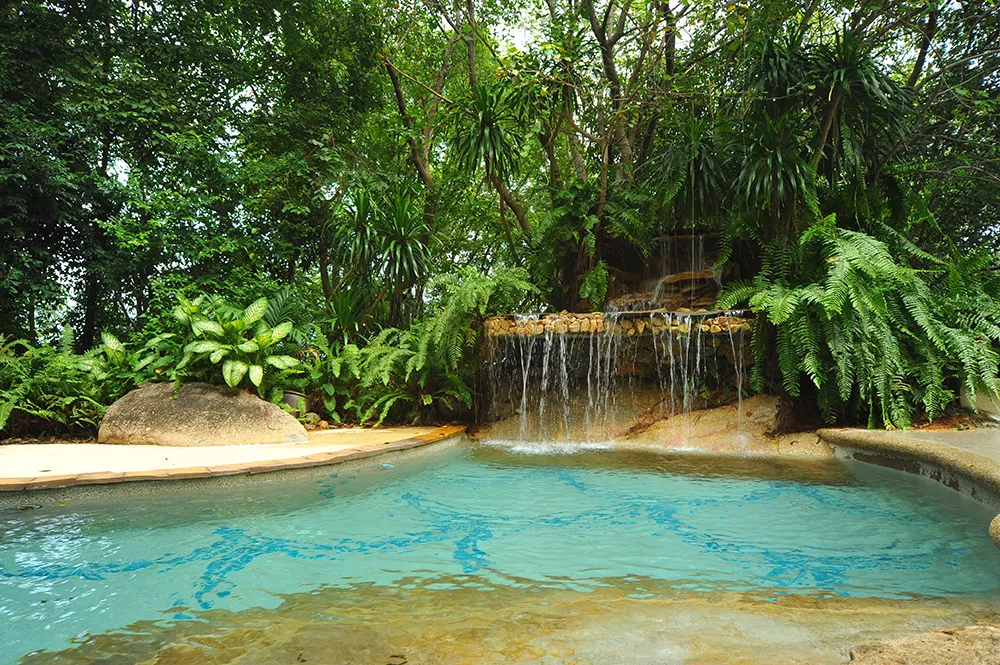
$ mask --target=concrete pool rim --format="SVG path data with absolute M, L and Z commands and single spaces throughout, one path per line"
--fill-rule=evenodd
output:
M 458 425 L 444 425 L 424 434 L 397 440 L 374 447 L 323 452 L 303 450 L 309 454 L 292 457 L 179 468 L 148 469 L 131 471 L 107 471 L 32 477 L 0 477 L 0 492 L 19 492 L 135 482 L 203 479 L 247 474 L 252 475 L 287 470 L 333 465 L 345 462 L 428 445 L 455 438 L 465 433 L 466 427 Z
M 909 437 L 905 433 L 847 428 L 839 429 L 826 428 L 816 431 L 821 439 L 831 446 L 835 456 L 844 459 L 851 459 L 925 476 L 1000 511 L 1000 461 L 996 460 L 944 443 Z M 1000 514 L 989 525 L 989 534 L 996 545 L 1000 548 Z
M 820 439 L 829 445 L 836 457 L 855 460 L 905 471 L 930 478 L 1000 511 L 1000 462 L 948 444 L 909 437 L 904 434 L 852 428 L 835 429 L 825 428 L 816 432 Z M 228 464 L 133 471 L 109 471 L 34 477 L 0 478 L 0 492 L 18 492 L 134 482 L 201 479 L 238 475 L 253 475 L 286 470 L 325 466 L 415 448 L 453 439 L 466 433 L 466 427 L 459 425 L 445 425 L 425 434 L 406 438 L 365 450 L 350 449 L 333 452 L 322 452 L 293 457 Z M 989 533 L 995 544 L 1000 548 L 1000 514 L 989 525 Z

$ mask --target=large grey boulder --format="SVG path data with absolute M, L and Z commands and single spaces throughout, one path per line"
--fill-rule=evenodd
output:
M 244 391 L 226 389 L 202 383 L 182 385 L 177 396 L 173 395 L 174 383 L 156 383 L 146 385 L 130 392 L 110 406 L 100 424 L 98 443 L 117 444 L 179 446 L 214 446 L 242 444 L 303 443 L 308 440 L 306 431 L 296 419 L 278 407 Z
M 1000 665 L 1000 629 L 993 626 L 970 626 L 914 635 L 897 639 L 887 640 L 855 648 L 851 652 L 850 665 Z

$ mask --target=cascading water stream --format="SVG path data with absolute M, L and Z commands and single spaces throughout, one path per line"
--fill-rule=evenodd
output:
M 521 390 L 520 429 L 522 438 L 526 437 L 528 433 L 527 421 L 528 405 L 528 382 L 530 375 L 532 357 L 535 337 L 531 336 L 526 344 L 519 344 L 519 357 L 521 364 L 522 385 Z M 528 323 L 533 323 L 539 319 L 538 314 L 530 314 L 528 315 L 516 315 L 516 318 L 523 327 Z
M 753 323 L 743 319 L 743 312 L 720 312 L 713 309 L 722 279 L 715 246 L 708 243 L 711 236 L 692 234 L 659 238 L 651 272 L 637 273 L 625 287 L 634 290 L 611 299 L 604 313 L 578 314 L 523 314 L 486 321 L 485 394 L 490 397 L 482 412 L 492 434 L 503 440 L 536 441 L 604 442 L 642 430 L 659 420 L 677 418 L 680 439 L 690 438 L 693 412 L 707 407 L 736 404 L 735 426 L 739 432 L 743 425 L 744 349 Z
M 572 330 L 555 315 L 546 322 L 538 315 L 516 315 L 513 322 L 517 334 L 490 336 L 485 368 L 491 402 L 487 411 L 490 422 L 517 416 L 518 432 L 506 428 L 500 437 L 530 441 L 600 442 L 612 440 L 640 423 L 687 414 L 707 406 L 735 402 L 742 408 L 743 368 L 745 337 L 742 327 L 736 332 L 731 324 L 743 312 L 625 312 L 612 309 L 602 314 L 588 315 L 590 329 Z

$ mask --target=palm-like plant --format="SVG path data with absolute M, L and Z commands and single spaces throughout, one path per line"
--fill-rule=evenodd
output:
M 464 104 L 459 108 L 455 123 L 455 131 L 453 144 L 460 166 L 472 174 L 483 166 L 488 177 L 505 178 L 516 173 L 516 160 L 517 150 L 516 129 L 519 123 L 509 93 L 498 84 L 481 84 L 472 88 Z
M 373 264 L 378 251 L 379 243 L 376 224 L 380 212 L 373 196 L 369 190 L 360 187 L 352 190 L 348 196 L 343 215 L 339 216 L 332 231 L 334 245 L 340 258 L 340 262 L 348 270 L 354 270 L 354 275 L 363 276 Z
M 718 162 L 715 141 L 715 128 L 711 118 L 687 117 L 673 129 L 672 135 L 674 139 L 669 148 L 652 156 L 642 167 L 640 172 L 646 183 L 654 190 L 656 208 L 660 218 L 671 213 L 674 218 L 687 220 L 693 227 L 698 220 L 713 216 L 718 210 L 723 192 L 721 186 L 721 166 Z
M 752 64 L 748 74 L 751 80 L 749 87 L 754 93 L 753 112 L 762 112 L 772 119 L 776 119 L 796 111 L 800 104 L 800 94 L 809 90 L 812 83 L 808 74 L 809 68 L 809 56 L 806 50 L 793 35 L 772 35 L 765 39 L 760 48 L 760 55 Z
M 760 219 L 767 219 L 772 226 L 764 236 L 780 235 L 794 227 L 796 206 L 803 203 L 815 209 L 815 196 L 812 172 L 805 158 L 806 153 L 804 140 L 793 119 L 784 117 L 773 121 L 768 115 L 760 115 L 757 120 L 756 130 L 746 148 L 736 183 L 736 189 L 751 216 Z
M 883 135 L 886 140 L 882 143 L 892 145 L 902 135 L 906 96 L 904 87 L 892 79 L 874 59 L 869 49 L 849 30 L 845 28 L 838 32 L 832 43 L 819 45 L 810 56 L 808 77 L 814 82 L 811 86 L 815 92 L 814 107 L 819 123 L 810 162 L 816 169 L 822 160 L 843 156 L 843 143 L 840 139 L 847 129 L 856 137 L 856 150 L 866 137 Z
M 507 187 L 507 180 L 517 172 L 518 139 L 519 131 L 523 124 L 516 110 L 520 105 L 513 98 L 512 93 L 497 83 L 475 85 L 462 104 L 458 105 L 454 120 L 454 132 L 451 143 L 460 167 L 471 174 L 483 169 L 486 181 L 496 190 L 505 205 L 514 213 L 523 231 L 530 232 L 531 228 L 520 206 Z
M 434 234 L 425 219 L 424 207 L 415 189 L 406 183 L 389 187 L 385 195 L 379 196 L 364 188 L 353 189 L 345 198 L 347 202 L 332 224 L 330 231 L 337 256 L 338 279 L 327 302 L 333 334 L 347 341 L 361 331 L 361 325 L 390 293 L 390 319 L 399 322 L 403 294 L 424 282 L 430 261 L 430 246 Z
M 425 221 L 423 211 L 413 191 L 404 187 L 398 187 L 393 190 L 386 199 L 377 226 L 379 254 L 382 265 L 382 273 L 390 283 L 404 288 L 414 284 L 424 277 L 430 258 L 428 243 L 431 232 Z
M 330 313 L 329 322 L 331 337 L 346 345 L 357 339 L 361 333 L 363 328 L 370 317 L 367 311 L 368 306 L 359 293 L 360 288 L 339 289 L 328 302 L 328 309 Z

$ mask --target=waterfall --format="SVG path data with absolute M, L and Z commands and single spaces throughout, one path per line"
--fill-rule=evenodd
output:
M 484 421 L 492 423 L 490 437 L 527 441 L 602 442 L 612 440 L 641 424 L 732 401 L 742 405 L 744 374 L 743 363 L 747 324 L 740 317 L 742 312 L 714 312 L 622 311 L 612 308 L 609 312 L 586 315 L 518 315 L 487 329 L 484 363 L 487 401 Z

